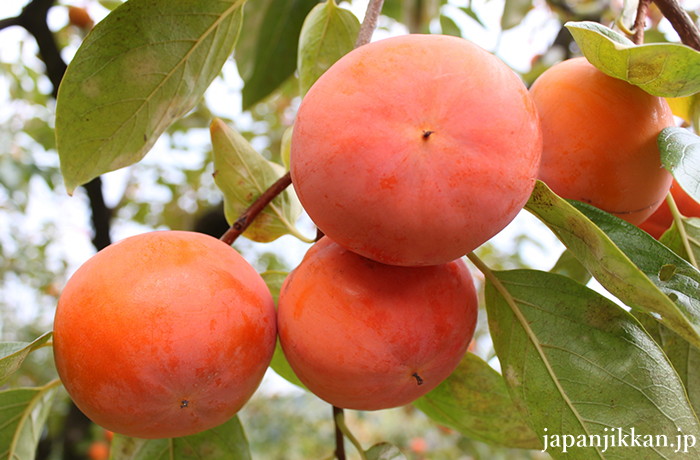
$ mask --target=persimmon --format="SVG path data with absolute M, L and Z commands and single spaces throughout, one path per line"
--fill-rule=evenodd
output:
M 279 298 L 278 317 L 280 343 L 287 359 L 295 373 L 308 389 L 322 399 L 337 407 L 359 410 L 378 410 L 408 404 L 433 389 L 453 372 L 463 357 L 475 330 L 478 306 L 477 296 L 470 272 L 462 259 L 440 265 L 423 267 L 405 267 L 382 264 L 354 253 L 324 237 L 309 250 L 300 265 L 292 271 L 283 284 Z
M 94 26 L 94 22 L 85 8 L 73 6 L 69 6 L 68 9 L 69 23 L 81 29 L 86 30 L 90 30 Z
M 306 211 L 319 229 L 340 245 L 381 263 L 411 266 L 434 265 L 449 262 L 472 251 L 504 228 L 522 208 L 535 185 L 541 152 L 541 134 L 534 104 L 519 77 L 498 58 L 469 41 L 457 37 L 413 34 L 385 39 L 359 47 L 336 62 L 309 90 L 298 109 L 291 143 L 290 164 L 293 185 Z
M 236 250 L 212 237 L 192 232 L 158 231 L 127 238 L 100 251 L 81 266 L 69 280 L 59 299 L 54 322 L 54 352 L 57 371 L 68 393 L 80 410 L 97 424 L 110 431 L 139 438 L 168 438 L 190 435 L 216 426 L 228 420 L 246 403 L 258 386 L 271 360 L 276 343 L 276 315 L 272 295 L 261 277 Z
M 662 236 L 664 232 L 670 228 L 673 222 L 673 217 L 668 205 L 665 200 L 658 209 L 647 219 L 638 226 L 644 230 L 658 240 Z M 686 217 L 700 217 L 700 204 L 683 190 L 678 183 L 674 180 L 671 187 L 670 192 L 681 214 Z
M 108 460 L 110 451 L 110 446 L 104 441 L 95 441 L 90 444 L 87 451 L 87 455 L 88 459 L 93 460 Z
M 672 176 L 662 167 L 656 138 L 663 128 L 674 125 L 673 115 L 665 99 L 650 95 L 638 87 L 607 75 L 597 69 L 584 58 L 574 58 L 555 65 L 543 73 L 533 84 L 530 90 L 541 119 L 543 139 L 542 163 L 539 176 L 552 190 L 563 198 L 586 202 L 636 225 L 641 223 L 660 206 L 671 184 Z

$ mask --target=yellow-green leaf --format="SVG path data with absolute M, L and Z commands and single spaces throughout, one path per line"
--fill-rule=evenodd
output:
M 333 64 L 339 59 L 353 49 L 360 27 L 360 22 L 351 11 L 337 6 L 334 0 L 316 5 L 307 16 L 303 24 L 299 39 L 298 67 L 300 86 L 300 92 L 303 97 L 316 80 Z
M 56 116 L 57 147 L 61 163 L 61 169 L 68 192 L 102 174 L 136 163 L 143 158 L 163 132 L 176 120 L 193 108 L 220 70 L 231 53 L 239 32 L 242 19 L 241 8 L 245 0 L 130 0 L 117 8 L 96 26 L 82 44 L 68 68 L 59 89 Z
M 221 119 L 215 118 L 210 127 L 212 140 L 215 172 L 215 182 L 224 195 L 224 202 L 226 219 L 231 224 L 266 190 L 285 173 L 283 166 L 269 161 L 259 154 L 242 135 L 224 123 Z M 242 235 L 250 239 L 259 242 L 270 242 L 286 234 L 291 234 L 306 242 L 311 242 L 296 229 L 294 224 L 302 212 L 302 207 L 292 188 L 289 187 L 275 198 L 257 217 Z
M 664 97 L 680 97 L 692 95 L 700 91 L 700 53 L 685 45 L 673 43 L 660 43 L 637 45 L 618 33 L 597 23 L 584 21 L 585 22 L 569 22 L 565 24 L 573 36 L 588 61 L 601 71 L 613 77 L 624 80 L 643 89 L 653 95 Z

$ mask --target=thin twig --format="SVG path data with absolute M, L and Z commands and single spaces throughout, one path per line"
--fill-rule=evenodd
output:
M 224 242 L 230 245 L 241 235 L 270 202 L 287 188 L 291 183 L 291 174 L 288 172 L 281 177 L 255 200 L 252 204 L 244 213 L 240 215 L 226 233 L 220 239 Z
M 384 0 L 370 0 L 355 44 L 355 49 L 369 43 L 377 26 L 379 17 L 381 12 Z
M 669 21 L 681 39 L 682 43 L 700 52 L 700 32 L 686 11 L 680 5 L 676 0 L 653 0 L 663 14 Z
M 343 434 L 355 447 L 357 449 L 360 456 L 361 460 L 367 460 L 366 454 L 362 447 L 360 443 L 354 436 L 345 423 L 344 414 L 343 409 L 339 409 L 334 406 L 334 418 L 336 426 L 336 430 L 340 430 Z M 339 456 L 337 460 L 342 460 Z
M 336 442 L 335 457 L 338 460 L 346 460 L 346 456 L 344 444 L 344 435 L 340 427 L 337 422 L 339 416 L 342 417 L 343 415 L 343 409 L 333 406 L 333 417 L 335 425 L 335 438 Z
M 636 45 L 640 45 L 644 43 L 644 36 L 646 24 L 646 20 L 649 6 L 652 0 L 639 0 L 639 3 L 635 20 L 634 27 L 634 34 L 632 40 Z

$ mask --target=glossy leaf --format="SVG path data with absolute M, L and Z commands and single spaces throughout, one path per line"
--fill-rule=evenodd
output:
M 60 380 L 55 380 L 42 387 L 13 389 L 0 392 L 0 460 L 34 460 L 39 441 L 50 412 L 54 396 L 60 384 Z
M 11 375 L 18 370 L 24 360 L 30 353 L 46 344 L 52 336 L 52 332 L 48 332 L 38 338 L 31 343 L 21 342 L 0 342 L 0 386 L 7 382 Z
M 542 449 L 541 440 L 525 420 L 511 399 L 503 377 L 480 358 L 472 353 L 467 353 L 454 373 L 429 393 L 412 403 L 437 423 L 451 428 L 470 438 L 491 444 L 515 448 Z
M 391 444 L 384 442 L 385 443 L 380 443 L 373 446 L 365 453 L 367 460 L 406 460 L 406 456 L 395 446 Z
M 622 301 L 631 307 L 663 318 L 664 324 L 695 344 L 700 345 L 700 313 L 697 300 L 692 298 L 700 292 L 698 283 L 699 273 L 685 261 L 641 230 L 611 215 L 590 206 L 576 202 L 569 203 L 556 195 L 543 183 L 538 181 L 526 208 L 546 224 L 604 287 Z M 658 275 L 662 267 L 669 264 L 679 267 L 677 276 L 668 281 L 660 281 Z M 595 225 L 590 219 L 595 218 Z
M 337 6 L 334 0 L 329 0 L 315 6 L 304 21 L 299 38 L 299 46 L 297 68 L 299 73 L 300 93 L 302 98 L 319 77 L 339 59 L 353 49 L 360 27 L 360 23 L 356 16 L 349 10 Z
M 278 337 L 274 354 L 270 366 L 276 373 L 291 383 L 295 384 L 301 388 L 306 389 L 304 385 L 295 374 L 285 357 Z M 268 271 L 261 274 L 271 292 L 276 306 L 278 301 L 280 291 L 283 283 L 288 273 L 281 271 Z
M 215 182 L 224 195 L 224 208 L 227 221 L 231 224 L 266 190 L 285 173 L 283 166 L 267 160 L 258 153 L 242 135 L 224 123 L 221 119 L 215 118 L 210 127 L 212 140 L 215 172 Z M 291 234 L 305 241 L 310 241 L 298 232 L 294 224 L 302 212 L 302 207 L 292 188 L 289 187 L 279 195 L 263 210 L 242 235 L 254 241 L 261 242 L 270 242 L 286 234 Z
M 297 65 L 297 56 L 299 37 L 304 20 L 313 7 L 317 4 L 319 0 L 271 0 L 266 2 L 259 28 L 255 30 L 246 29 L 252 36 L 245 39 L 252 43 L 252 52 L 245 73 L 248 77 L 244 79 L 244 87 L 242 91 L 243 110 L 245 110 L 269 95 L 295 72 Z
M 700 137 L 685 128 L 669 127 L 662 130 L 657 139 L 663 166 L 670 171 L 682 189 L 697 201 L 700 201 Z
M 193 108 L 220 70 L 233 49 L 242 20 L 241 7 L 245 0 L 185 0 L 174 2 L 167 0 L 131 0 L 116 9 L 97 25 L 84 41 L 67 69 L 58 93 L 56 120 L 57 147 L 67 190 L 71 193 L 77 187 L 104 173 L 136 163 L 143 158 L 163 132 L 176 120 Z
M 236 415 L 227 422 L 209 430 L 193 435 L 179 438 L 165 439 L 139 439 L 115 434 L 112 443 L 111 451 L 112 453 L 111 460 L 190 460 L 213 459 L 240 460 L 251 460 L 248 442 L 241 424 Z
M 595 22 L 567 22 L 566 25 L 586 58 L 597 68 L 610 76 L 624 80 L 643 89 L 653 95 L 664 97 L 679 97 L 688 96 L 700 91 L 700 53 L 684 45 L 673 43 L 659 43 L 636 45 L 625 37 L 614 31 Z
M 485 296 L 491 334 L 511 396 L 548 447 L 546 451 L 555 458 L 592 459 L 632 458 L 659 459 L 675 458 L 677 447 L 654 444 L 654 449 L 641 444 L 663 434 L 673 444 L 677 435 L 700 436 L 700 425 L 691 407 L 680 379 L 664 353 L 630 314 L 596 292 L 564 276 L 530 270 L 496 272 L 487 284 Z M 615 435 L 615 447 L 600 441 Z M 686 454 L 698 459 L 699 453 L 692 450 Z M 624 434 L 626 447 L 616 441 Z M 635 444 L 631 444 L 632 436 L 637 436 Z M 564 441 L 569 447 L 564 453 Z

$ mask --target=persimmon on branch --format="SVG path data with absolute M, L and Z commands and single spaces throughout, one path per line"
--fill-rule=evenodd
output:
M 220 239 L 224 242 L 230 245 L 239 237 L 265 208 L 270 203 L 292 183 L 291 175 L 288 171 L 270 187 L 257 198 L 236 220 Z M 377 26 L 378 21 L 382 8 L 384 0 L 370 0 L 369 4 L 354 47 L 357 48 L 370 42 L 373 33 Z

